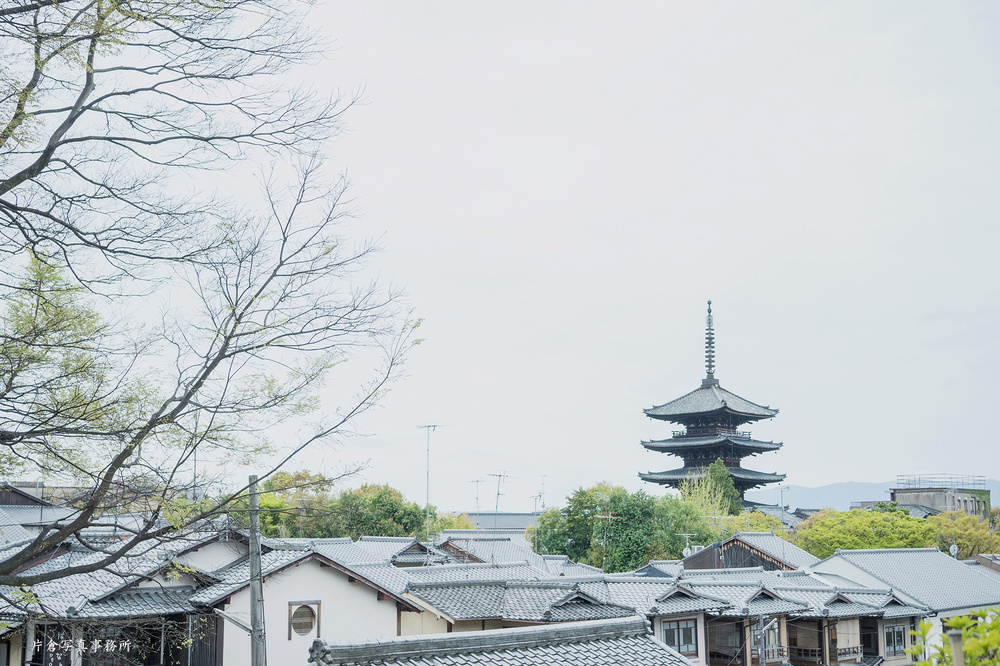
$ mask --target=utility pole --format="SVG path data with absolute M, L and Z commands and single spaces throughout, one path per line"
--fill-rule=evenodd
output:
M 426 483 L 425 506 L 425 541 L 429 542 L 429 526 L 430 528 L 429 503 L 430 465 L 430 433 L 438 427 L 436 424 L 419 426 L 417 428 L 424 428 L 427 433 L 426 456 Z
M 250 566 L 250 588 L 251 658 L 251 666 L 265 666 L 265 643 L 262 608 L 263 603 L 261 561 L 259 505 L 257 475 L 250 475 L 249 480 L 249 506 L 250 540 L 249 562 Z
M 621 520 L 621 518 L 608 510 L 604 513 L 595 515 L 594 517 L 604 522 L 602 545 L 602 572 L 604 572 L 606 568 L 607 536 L 607 529 L 612 520 Z
M 538 553 L 538 527 L 537 523 L 532 531 L 533 535 L 533 543 L 534 541 L 533 549 L 535 553 Z M 537 513 L 537 509 L 538 501 L 542 499 L 544 495 L 541 494 L 530 497 L 534 500 L 534 513 Z

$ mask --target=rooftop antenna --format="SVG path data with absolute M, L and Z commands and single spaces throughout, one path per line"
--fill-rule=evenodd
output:
M 782 525 L 781 527 L 783 535 L 785 530 L 785 506 L 783 498 L 784 492 L 789 489 L 786 485 L 780 485 L 776 488 L 779 492 L 779 503 L 781 507 L 781 520 Z M 785 551 L 785 539 L 782 537 L 782 558 L 784 561 L 786 556 Z
M 538 528 L 537 523 L 532 531 L 533 537 L 533 549 L 535 553 L 538 553 L 538 533 L 537 535 Z M 530 498 L 534 500 L 534 512 L 537 513 L 538 501 L 543 498 L 541 493 Z
M 423 425 L 417 427 L 426 429 L 427 434 L 426 457 L 426 475 L 425 514 L 425 541 L 429 542 L 429 529 L 430 525 L 429 518 L 429 492 L 430 474 L 429 470 L 430 464 L 430 433 L 438 427 L 437 423 L 430 425 Z
M 686 545 L 682 552 L 683 556 L 686 558 L 690 556 L 693 552 L 690 547 L 690 538 L 698 535 L 697 534 L 677 533 L 676 532 L 675 536 L 681 536 L 685 537 L 686 541 Z
M 479 496 L 480 486 L 484 481 L 481 477 L 473 480 L 469 481 L 469 483 L 474 483 L 476 486 L 475 504 L 477 519 L 480 512 L 480 505 Z
M 505 471 L 498 474 L 496 473 L 491 473 L 487 475 L 497 477 L 497 484 L 496 503 L 494 515 L 493 530 L 497 530 L 497 523 L 499 499 L 502 493 L 500 491 L 502 482 L 506 477 L 506 473 Z
M 707 376 L 702 383 L 703 386 L 718 386 L 718 380 L 714 378 L 715 362 L 715 340 L 711 304 L 711 300 L 708 300 L 708 305 L 706 321 L 706 350 L 705 355 Z
M 541 493 L 541 497 L 542 511 L 545 512 L 545 480 L 548 475 L 542 474 Z

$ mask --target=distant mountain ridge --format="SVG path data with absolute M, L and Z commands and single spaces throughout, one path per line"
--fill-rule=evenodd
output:
M 849 510 L 851 502 L 870 501 L 889 501 L 889 489 L 897 485 L 895 481 L 880 482 L 840 482 L 813 488 L 793 485 L 789 485 L 784 492 L 784 502 L 791 509 L 803 508 L 810 509 L 819 509 L 828 507 L 838 510 Z M 746 500 L 768 504 L 777 504 L 779 500 L 779 492 L 774 487 L 746 492 Z M 1000 481 L 993 479 L 986 479 L 986 489 L 991 490 L 991 500 L 993 505 L 1000 505 Z

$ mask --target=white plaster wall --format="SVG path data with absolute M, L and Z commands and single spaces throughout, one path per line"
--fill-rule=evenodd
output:
M 839 648 L 861 645 L 860 630 L 860 621 L 856 618 L 846 618 L 838 619 L 836 623 L 837 633 L 837 644 Z
M 483 620 L 459 620 L 454 623 L 453 632 L 458 632 L 479 631 L 483 630 L 484 626 Z
M 23 634 L 13 634 L 10 638 L 10 650 L 8 656 L 10 666 L 17 666 L 23 663 L 24 657 L 22 650 L 23 646 L 22 642 L 23 638 Z
M 389 638 L 397 635 L 397 617 L 396 602 L 390 599 L 378 602 L 376 590 L 360 582 L 349 583 L 345 574 L 331 567 L 321 566 L 317 560 L 308 560 L 265 578 L 263 587 L 265 631 L 267 650 L 267 663 L 274 665 L 307 665 L 308 649 L 317 637 L 334 642 Z M 303 637 L 293 632 L 288 639 L 288 617 L 289 601 L 321 601 L 318 628 Z M 227 621 L 224 632 L 222 666 L 244 666 L 250 662 L 249 635 Z M 249 624 L 249 590 L 245 588 L 234 594 L 223 609 Z
M 448 621 L 429 611 L 421 612 L 406 612 L 404 611 L 401 616 L 401 635 L 413 635 L 446 633 L 448 630 Z
M 184 564 L 209 572 L 214 571 L 246 555 L 248 551 L 248 547 L 240 542 L 232 541 L 216 541 L 184 554 L 176 559 Z

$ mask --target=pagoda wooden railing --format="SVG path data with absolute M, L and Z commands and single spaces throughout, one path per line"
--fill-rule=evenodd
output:
M 672 431 L 672 436 L 677 437 L 697 437 L 715 435 L 727 435 L 750 439 L 751 435 L 751 431 L 741 431 L 729 428 L 711 427 L 705 428 L 690 428 L 686 430 Z

